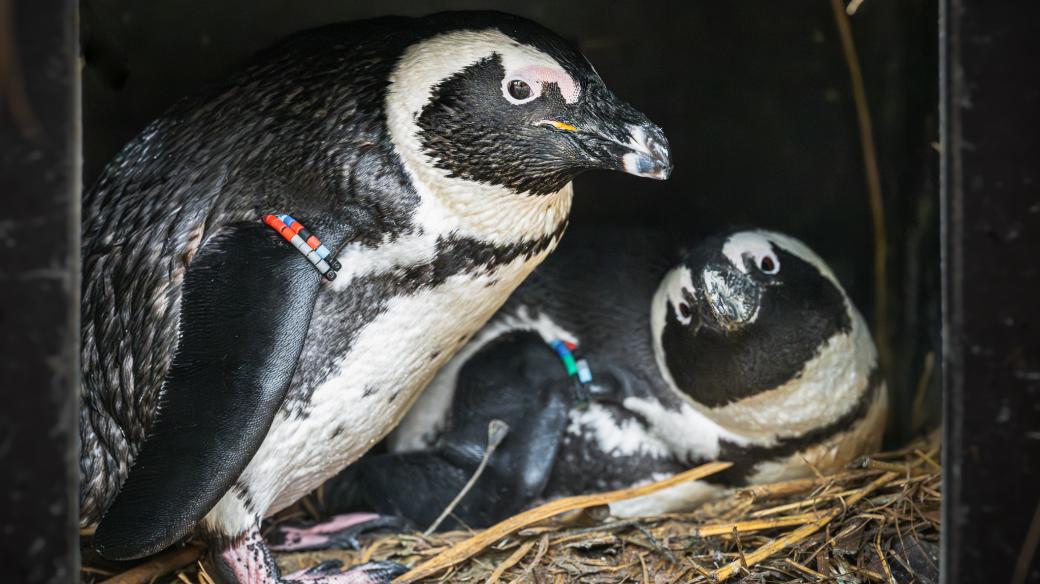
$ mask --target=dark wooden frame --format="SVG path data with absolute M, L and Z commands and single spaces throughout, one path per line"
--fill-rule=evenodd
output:
M 1040 581 L 1040 557 L 1036 554 L 1040 528 L 1040 298 L 1040 92 L 1035 66 L 1040 58 L 1040 39 L 1035 31 L 1040 12 L 1034 3 L 979 0 L 946 0 L 942 3 L 941 48 L 943 315 L 945 412 L 943 562 L 944 581 L 950 584 Z
M 79 574 L 77 451 L 77 405 L 78 367 L 80 156 L 79 83 L 77 2 L 73 0 L 0 0 L 0 194 L 4 207 L 0 227 L 0 477 L 0 580 L 27 584 L 76 582 Z

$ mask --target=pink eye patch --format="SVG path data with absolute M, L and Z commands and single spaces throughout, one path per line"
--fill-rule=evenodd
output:
M 567 103 L 572 103 L 576 102 L 579 96 L 579 90 L 578 86 L 572 78 L 560 69 L 552 67 L 537 65 L 530 65 L 517 70 L 513 74 L 514 77 L 520 77 L 529 81 L 541 84 L 556 83 L 560 89 L 562 95 Z

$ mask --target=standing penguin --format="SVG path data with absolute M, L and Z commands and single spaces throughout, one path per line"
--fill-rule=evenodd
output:
M 420 526 L 429 525 L 462 488 L 482 459 L 491 419 L 503 420 L 511 428 L 473 488 L 461 501 L 445 527 L 479 527 L 502 519 L 539 499 L 622 488 L 670 475 L 713 459 L 735 463 L 721 474 L 611 506 L 617 516 L 653 514 L 686 509 L 725 487 L 782 480 L 836 468 L 880 446 L 887 400 L 874 346 L 865 323 L 826 264 L 800 241 L 772 231 L 737 231 L 706 239 L 684 255 L 673 242 L 642 232 L 577 232 L 540 268 L 457 356 L 442 370 L 390 439 L 392 453 L 363 459 L 350 471 L 360 487 L 352 493 L 380 512 L 402 514 Z
M 240 73 L 165 112 L 119 153 L 86 196 L 84 207 L 81 443 L 82 524 L 98 523 L 94 545 L 108 559 L 138 558 L 164 549 L 197 528 L 212 542 L 216 572 L 229 582 L 367 582 L 389 578 L 393 569 L 376 564 L 341 573 L 327 566 L 282 578 L 259 534 L 260 519 L 288 505 L 351 462 L 390 431 L 437 370 L 488 319 L 531 270 L 555 247 L 564 229 L 572 200 L 571 180 L 585 169 L 612 169 L 663 179 L 671 169 L 665 136 L 646 117 L 612 95 L 585 58 L 561 38 L 530 21 L 502 14 L 473 12 L 336 24 L 297 34 L 261 54 Z

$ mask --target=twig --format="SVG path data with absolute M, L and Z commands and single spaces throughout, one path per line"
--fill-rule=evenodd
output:
M 874 294 L 875 310 L 873 328 L 878 348 L 881 371 L 888 371 L 891 363 L 887 322 L 887 236 L 880 176 L 870 114 L 863 77 L 848 18 L 841 0 L 831 0 L 834 15 L 848 67 L 859 128 L 862 153 L 873 226 L 874 252 Z
M 826 580 L 826 576 L 801 564 L 800 564 L 789 558 L 785 558 L 783 561 L 797 570 L 803 573 L 816 578 L 819 580 Z
M 746 570 L 750 567 L 749 566 L 738 531 L 734 528 L 732 532 L 732 536 L 736 544 L 739 556 L 740 563 L 739 561 L 740 566 Z
M 941 472 L 942 468 L 940 464 L 933 459 L 929 454 L 922 451 L 918 449 L 914 449 L 914 454 L 924 461 L 932 466 L 937 472 Z
M 428 536 L 433 533 L 450 514 L 472 488 L 485 469 L 491 457 L 509 431 L 509 426 L 503 420 L 493 419 L 488 425 L 488 444 L 483 456 L 477 468 L 464 486 L 437 518 L 423 533 Z
M 636 518 L 612 522 L 588 527 L 572 529 L 558 534 L 553 541 L 554 544 L 565 542 L 575 538 L 575 537 L 591 533 L 607 533 L 629 527 L 633 527 L 640 524 L 644 521 L 653 521 L 653 518 Z
M 204 548 L 192 545 L 176 549 L 157 556 L 148 561 L 109 579 L 104 580 L 101 584 L 147 584 L 162 576 L 191 564 L 201 557 Z
M 755 550 L 746 556 L 715 570 L 712 574 L 715 579 L 721 582 L 726 580 L 738 572 L 742 565 L 750 566 L 758 563 L 775 553 L 808 537 L 827 525 L 842 513 L 842 509 L 833 509 L 814 522 L 804 525 L 765 545 Z M 843 507 L 847 507 L 856 503 L 875 490 L 894 480 L 899 475 L 890 472 L 883 475 L 843 502 Z
M 797 479 L 781 482 L 755 486 L 744 488 L 736 492 L 734 496 L 750 496 L 756 498 L 764 498 L 797 493 L 830 483 L 860 478 L 880 473 L 876 471 L 853 470 L 825 477 L 824 479 L 814 478 Z
M 875 538 L 874 546 L 880 560 L 885 576 L 885 580 L 887 584 L 897 584 L 893 577 L 887 560 L 882 550 L 880 542 L 883 528 L 884 528 L 884 521 L 882 521 Z
M 488 579 L 486 584 L 495 584 L 507 570 L 515 565 L 533 548 L 535 541 L 530 540 L 520 545 L 518 549 L 497 566 Z
M 796 515 L 771 519 L 759 519 L 706 525 L 695 528 L 692 535 L 699 537 L 705 537 L 735 533 L 733 532 L 746 533 L 763 530 L 803 525 L 821 518 L 821 513 L 805 513 Z
M 212 577 L 209 575 L 201 561 L 198 564 L 198 570 L 197 574 L 199 579 L 199 584 L 216 584 Z
M 653 547 L 656 552 L 662 554 L 672 565 L 676 565 L 677 563 L 675 556 L 671 552 L 671 551 L 662 546 L 658 540 L 652 535 L 650 531 L 640 524 L 636 524 L 634 527 L 644 535 Z
M 529 510 L 507 519 L 455 545 L 417 567 L 395 580 L 399 584 L 413 582 L 468 559 L 493 543 L 527 526 L 566 511 L 606 504 L 649 494 L 686 482 L 703 478 L 729 468 L 733 464 L 726 462 L 712 462 L 652 484 L 598 494 L 562 498 Z
M 859 492 L 859 489 L 850 489 L 846 491 L 839 491 L 836 493 L 823 493 L 791 503 L 787 503 L 766 509 L 760 509 L 751 513 L 750 517 L 766 517 L 805 507 L 815 507 L 817 504 L 834 499 L 839 499 L 847 495 L 854 495 Z M 894 470 L 890 472 L 899 472 Z
M 527 582 L 527 576 L 532 572 L 534 568 L 542 559 L 548 550 L 549 546 L 549 542 L 548 535 L 543 535 L 539 542 L 539 545 L 534 557 L 520 575 L 520 577 L 516 580 L 522 582 Z

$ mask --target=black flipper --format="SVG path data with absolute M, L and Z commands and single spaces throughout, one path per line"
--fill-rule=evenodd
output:
M 234 225 L 205 244 L 192 261 L 184 279 L 178 348 L 164 383 L 155 420 L 119 494 L 99 524 L 94 540 L 98 552 L 110 559 L 133 559 L 156 553 L 186 535 L 232 486 L 261 444 L 283 400 L 303 347 L 321 278 L 305 258 L 260 222 Z
M 362 499 L 378 513 L 402 515 L 421 528 L 430 525 L 462 488 L 479 464 L 487 443 L 488 423 L 494 418 L 509 424 L 510 431 L 492 457 L 483 474 L 453 513 L 465 526 L 476 528 L 486 526 L 512 515 L 539 497 L 552 471 L 555 457 L 568 421 L 568 412 L 574 402 L 573 385 L 558 357 L 536 333 L 524 331 L 504 334 L 477 352 L 460 370 L 448 429 L 435 449 L 429 451 L 380 455 L 361 460 L 356 472 Z M 441 529 L 461 528 L 458 522 L 450 518 L 442 524 Z

